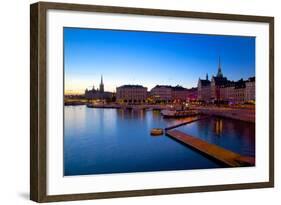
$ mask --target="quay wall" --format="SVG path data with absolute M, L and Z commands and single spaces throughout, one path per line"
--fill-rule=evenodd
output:
M 109 108 L 126 109 L 154 109 L 159 110 L 166 109 L 169 107 L 165 105 L 128 105 L 112 104 L 88 104 L 87 106 L 91 108 Z
M 249 122 L 255 123 L 255 110 L 253 109 L 245 110 L 247 109 L 241 109 L 223 108 L 197 108 L 200 113 L 204 114 L 217 116 L 230 118 L 244 121 Z

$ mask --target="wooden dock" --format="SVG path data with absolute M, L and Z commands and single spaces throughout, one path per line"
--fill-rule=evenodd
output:
M 198 138 L 190 136 L 178 130 L 170 130 L 166 132 L 166 136 L 167 135 L 176 140 L 206 155 L 227 166 L 232 167 L 250 166 L 254 166 L 255 164 L 255 158 L 253 157 L 249 157 L 243 156 L 231 151 L 225 149 L 213 144 L 211 144 Z
M 175 125 L 170 126 L 165 128 L 165 132 L 166 131 L 182 126 L 196 121 L 201 120 L 208 118 L 208 116 L 203 116 L 205 117 L 199 116 L 195 116 L 197 117 L 193 117 L 189 119 L 185 120 L 184 121 L 179 123 Z

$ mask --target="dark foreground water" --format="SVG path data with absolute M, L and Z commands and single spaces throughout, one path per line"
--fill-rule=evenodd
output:
M 220 165 L 174 140 L 165 136 L 160 136 L 154 137 L 150 135 L 150 129 L 157 127 L 165 127 L 178 122 L 173 119 L 166 120 L 162 118 L 159 111 L 144 111 L 109 109 L 95 109 L 84 106 L 65 106 L 64 137 L 64 176 L 76 175 L 118 173 L 133 172 L 157 171 L 180 170 L 195 169 L 216 168 L 221 167 Z M 242 154 L 254 156 L 255 152 L 255 132 L 254 124 L 225 119 L 215 118 L 196 122 L 179 128 L 187 133 L 220 145 Z
M 215 117 L 213 117 L 206 119 L 202 120 L 177 128 L 180 130 L 191 135 L 213 144 L 219 145 L 219 146 L 243 155 L 248 156 L 255 157 L 255 124 L 232 119 Z

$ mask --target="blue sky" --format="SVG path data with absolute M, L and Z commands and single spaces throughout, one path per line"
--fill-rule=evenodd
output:
M 64 28 L 65 91 L 68 93 L 78 93 L 93 86 L 98 87 L 101 75 L 103 76 L 106 91 L 115 91 L 115 87 L 127 84 L 139 84 L 148 87 L 150 90 L 155 84 L 181 85 L 187 88 L 197 86 L 198 77 L 205 78 L 207 72 L 210 77 L 216 74 L 218 65 L 218 58 L 221 57 L 221 62 L 223 74 L 231 80 L 246 79 L 251 76 L 255 75 L 255 37 L 228 36 L 193 34 L 188 34 L 153 32 L 131 31 L 90 29 L 69 28 Z

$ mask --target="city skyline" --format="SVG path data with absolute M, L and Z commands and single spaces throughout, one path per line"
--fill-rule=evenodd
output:
M 79 94 L 84 92 L 86 88 L 91 89 L 93 86 L 98 87 L 101 75 L 104 76 L 105 91 L 115 92 L 116 87 L 126 84 L 136 84 L 145 86 L 149 90 L 156 85 L 180 85 L 187 88 L 196 87 L 199 77 L 203 80 L 208 72 L 209 79 L 217 73 L 219 55 L 221 58 L 221 64 L 224 75 L 229 77 L 230 80 L 238 80 L 242 78 L 246 79 L 255 75 L 255 37 L 227 36 L 208 35 L 196 34 L 183 34 L 152 32 L 130 31 L 102 30 L 92 29 L 64 28 L 64 51 L 65 63 L 64 67 L 65 81 L 65 93 Z

